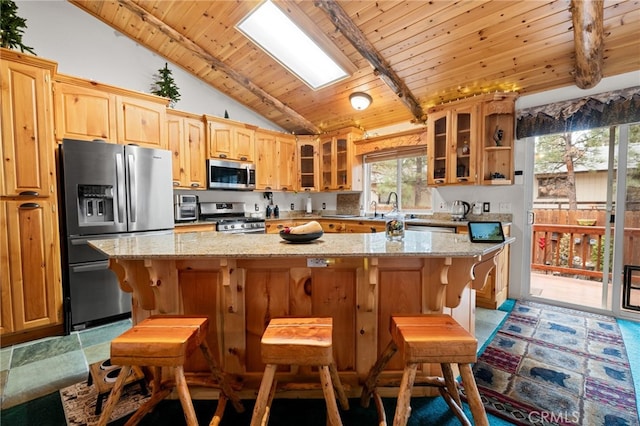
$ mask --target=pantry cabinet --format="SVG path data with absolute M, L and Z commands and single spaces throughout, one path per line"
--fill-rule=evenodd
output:
M 55 200 L 41 199 L 31 200 L 6 200 L 0 201 L 3 217 L 0 221 L 6 222 L 6 234 L 2 238 L 2 263 L 3 275 L 8 274 L 9 279 L 2 284 L 2 334 L 26 331 L 32 329 L 61 324 L 63 320 L 62 309 L 61 278 L 56 204 Z
M 257 130 L 256 135 L 256 189 L 268 191 L 297 191 L 297 171 L 296 152 L 297 148 L 295 136 L 281 133 L 264 130 Z
M 320 137 L 321 188 L 323 191 L 340 190 L 352 190 L 354 191 L 363 189 L 362 178 L 362 158 L 355 156 L 354 140 L 362 138 L 362 131 L 355 128 L 351 128 L 335 132 L 330 133 Z
M 428 174 L 427 179 L 429 186 L 489 184 L 511 184 L 513 177 L 513 154 L 515 93 L 495 93 L 462 100 L 434 107 L 428 111 L 427 136 Z
M 174 188 L 187 189 L 206 189 L 206 162 L 205 157 L 206 143 L 203 116 L 169 109 L 167 109 L 167 123 L 168 147 L 172 154 L 172 178 Z
M 1 298 L 0 331 L 3 346 L 62 332 L 63 325 L 60 250 L 58 224 L 55 155 L 56 145 L 53 130 L 53 104 L 51 94 L 52 77 L 56 69 L 55 63 L 32 56 L 0 48 L 0 85 L 2 89 L 0 95 L 1 112 L 0 117 L 2 137 L 0 148 L 3 166 L 0 176 L 0 234 L 0 294 Z
M 55 128 L 56 139 L 60 142 L 63 138 L 86 140 L 98 139 L 121 144 L 134 144 L 154 148 L 167 149 L 166 118 L 167 99 L 153 95 L 131 91 L 109 85 L 58 74 L 54 81 Z
M 253 162 L 255 153 L 255 131 L 257 127 L 247 124 L 219 118 L 211 116 L 206 116 L 207 148 L 208 158 L 216 158 L 228 160 L 244 161 Z

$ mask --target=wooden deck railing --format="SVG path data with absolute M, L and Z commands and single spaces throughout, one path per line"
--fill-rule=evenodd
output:
M 603 274 L 602 270 L 604 253 L 605 227 L 601 226 L 580 226 L 544 224 L 533 224 L 532 254 L 531 269 L 554 272 L 565 275 L 589 277 L 593 279 L 602 280 Z M 640 257 L 640 228 L 624 228 L 624 253 L 623 264 L 637 264 Z

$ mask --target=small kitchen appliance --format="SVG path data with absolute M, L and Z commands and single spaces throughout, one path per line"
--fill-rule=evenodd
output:
M 456 221 L 460 221 L 464 220 L 471 209 L 470 204 L 464 201 L 457 200 L 453 202 L 451 212 L 452 220 Z
M 178 194 L 174 196 L 174 218 L 176 222 L 196 221 L 198 217 L 198 197 L 195 195 L 186 195 Z

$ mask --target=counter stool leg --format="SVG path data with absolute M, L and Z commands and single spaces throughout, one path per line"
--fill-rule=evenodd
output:
M 443 374 L 445 380 L 446 388 L 451 397 L 458 405 L 458 406 L 462 407 L 461 399 L 460 398 L 457 385 L 455 380 L 451 366 L 449 363 L 441 363 L 441 367 Z
M 341 426 L 342 424 L 336 401 L 336 398 L 329 368 L 327 365 L 319 367 L 320 382 L 321 381 L 324 397 L 326 402 L 326 406 L 329 423 L 333 426 Z
M 176 380 L 176 386 L 178 394 L 183 410 L 186 422 L 188 426 L 198 426 L 198 423 L 194 408 L 186 380 L 184 374 L 184 369 L 182 365 L 173 367 Z
M 273 364 L 267 364 L 263 376 L 254 408 L 251 421 L 251 426 L 258 426 L 267 424 L 270 408 L 270 401 L 272 397 L 273 389 L 276 384 L 274 380 L 277 365 Z
M 349 410 L 349 404 L 348 399 L 344 390 L 344 388 L 341 383 L 340 378 L 337 371 L 336 365 L 332 363 L 329 366 L 329 370 L 334 389 L 336 391 L 338 399 L 340 403 L 343 410 Z
M 472 415 L 476 426 L 488 426 L 489 424 L 485 409 L 480 396 L 470 364 L 459 364 L 459 368 Z
M 379 376 L 386 365 L 396 352 L 398 349 L 394 341 L 391 340 L 376 362 L 371 368 L 369 372 L 366 380 L 363 386 L 360 403 L 362 407 L 367 408 L 369 405 L 370 397 L 376 386 Z
M 121 370 L 112 389 L 107 401 L 106 405 L 103 409 L 102 413 L 99 419 L 98 426 L 106 426 L 114 408 L 119 400 L 124 387 L 125 382 L 131 370 L 131 367 L 127 365 L 121 367 Z
M 229 384 L 214 358 L 209 348 L 207 343 L 203 340 L 200 347 L 210 369 L 214 379 L 220 386 L 223 394 L 231 401 L 235 409 L 239 413 L 244 412 L 244 407 L 237 394 Z
M 405 426 L 410 416 L 411 410 L 410 404 L 412 389 L 414 383 L 418 365 L 418 363 L 407 363 L 405 366 L 400 386 L 397 402 L 396 412 L 394 418 L 393 426 Z

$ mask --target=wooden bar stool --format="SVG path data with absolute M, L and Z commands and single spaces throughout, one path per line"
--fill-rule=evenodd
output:
M 333 323 L 332 318 L 282 318 L 271 320 L 261 339 L 261 352 L 262 360 L 266 365 L 252 417 L 251 426 L 267 425 L 272 403 L 276 389 L 275 373 L 278 365 L 318 366 L 320 379 L 327 408 L 328 423 L 334 426 L 342 425 L 336 402 L 336 393 L 343 409 L 349 410 L 348 401 L 335 366 L 332 349 L 332 339 Z
M 111 362 L 123 366 L 100 418 L 98 425 L 106 425 L 113 409 L 120 398 L 125 381 L 132 366 L 152 367 L 153 371 L 153 379 L 152 394 L 149 400 L 140 407 L 128 421 L 126 425 L 135 425 L 158 403 L 169 395 L 172 389 L 176 388 L 184 413 L 187 425 L 194 426 L 198 424 L 184 373 L 184 363 L 190 354 L 199 347 L 210 368 L 214 380 L 222 390 L 217 408 L 210 425 L 219 424 L 228 398 L 236 410 L 241 413 L 244 409 L 241 402 L 212 355 L 206 341 L 208 330 L 208 318 L 193 316 L 154 316 L 144 320 L 116 338 L 111 343 Z M 175 380 L 161 381 L 161 367 L 173 367 Z
M 361 398 L 361 406 L 367 407 L 372 394 L 377 406 L 381 425 L 386 425 L 381 399 L 376 390 L 380 374 L 394 354 L 399 350 L 402 355 L 405 367 L 400 385 L 394 422 L 394 426 L 406 425 L 410 415 L 410 402 L 413 385 L 436 386 L 448 405 L 463 425 L 471 425 L 463 411 L 457 383 L 455 379 L 451 364 L 457 364 L 459 369 L 472 415 L 476 425 L 488 426 L 488 419 L 475 382 L 470 364 L 476 362 L 477 340 L 450 316 L 445 314 L 425 314 L 421 315 L 392 315 L 390 329 L 392 340 L 371 369 L 363 387 Z M 421 363 L 439 363 L 444 377 L 422 377 L 416 382 L 417 367 Z

